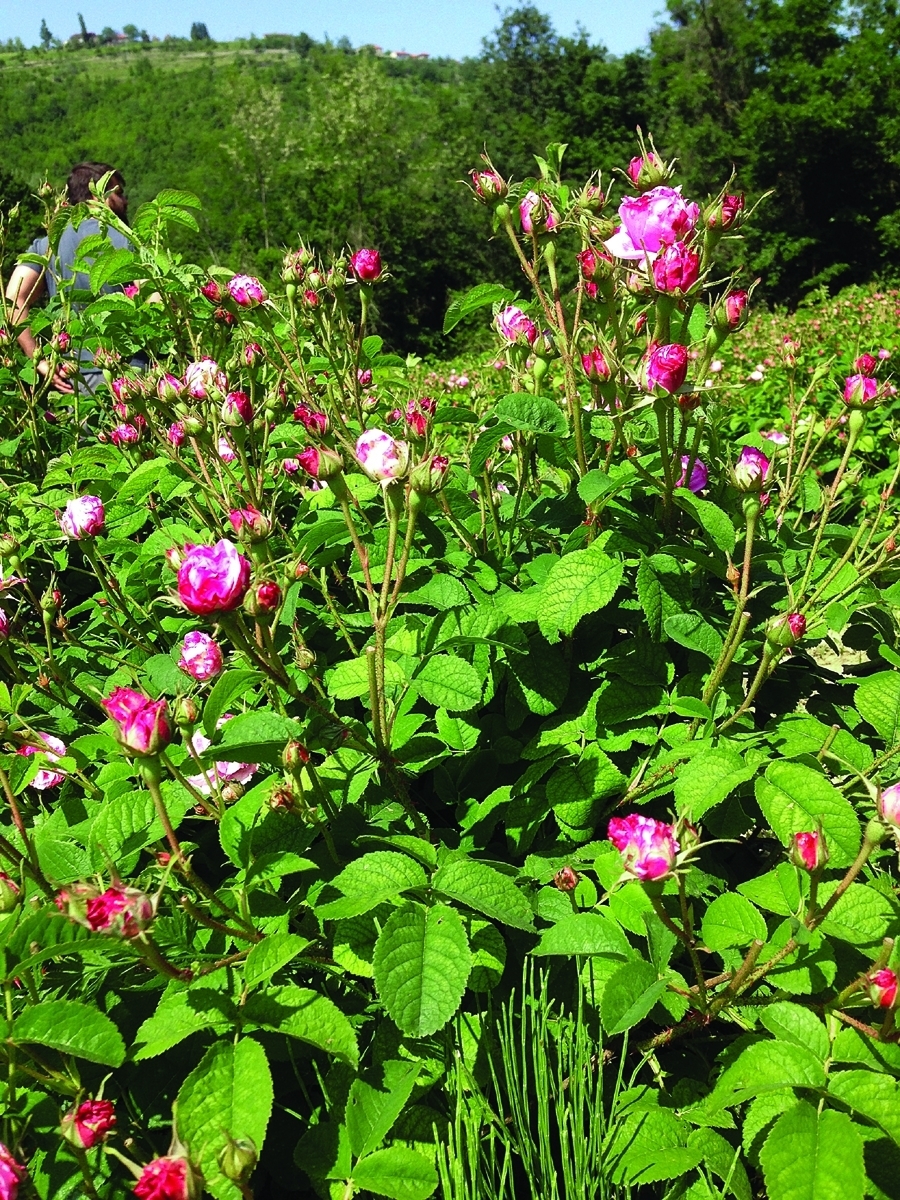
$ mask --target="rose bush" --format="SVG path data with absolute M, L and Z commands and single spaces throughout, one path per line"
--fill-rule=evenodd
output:
M 448 374 L 389 351 L 371 328 L 379 282 L 391 268 L 368 246 L 325 262 L 306 246 L 285 255 L 283 288 L 182 260 L 168 235 L 197 217 L 194 197 L 169 191 L 136 213 L 129 251 L 85 243 L 92 299 L 62 294 L 32 319 L 51 369 L 88 349 L 108 386 L 59 396 L 5 336 L 0 353 L 0 562 L 0 968 L 4 997 L 0 1186 L 11 1196 L 278 1197 L 296 1195 L 472 1198 L 605 1195 L 865 1198 L 890 1195 L 898 1137 L 896 838 L 900 829 L 900 597 L 891 349 L 864 326 L 836 346 L 774 330 L 717 257 L 750 215 L 740 196 L 684 197 L 664 161 L 646 146 L 624 174 L 636 192 L 608 198 L 600 182 L 563 183 L 560 147 L 551 147 L 535 178 L 507 182 L 489 161 L 473 175 L 473 193 L 521 266 L 528 298 L 488 282 L 451 302 L 445 326 L 480 317 L 496 331 L 491 355 Z M 47 212 L 51 240 L 87 213 L 117 225 L 101 202 Z M 543 1084 L 516 1066 L 525 1050 L 545 1055 Z M 554 1135 L 532 1115 L 554 1103 Z

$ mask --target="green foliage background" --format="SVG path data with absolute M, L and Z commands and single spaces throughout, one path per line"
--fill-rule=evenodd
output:
M 126 173 L 134 206 L 168 186 L 185 187 L 204 201 L 202 231 L 184 247 L 196 258 L 252 270 L 271 279 L 280 264 L 281 247 L 302 237 L 325 249 L 367 243 L 379 246 L 394 276 L 382 299 L 382 330 L 396 346 L 443 352 L 455 348 L 438 334 L 449 295 L 485 276 L 516 284 L 507 255 L 480 238 L 480 216 L 459 181 L 486 144 L 502 173 L 529 174 L 536 154 L 550 141 L 568 142 L 567 169 L 575 178 L 601 167 L 607 186 L 616 186 L 609 170 L 632 152 L 635 125 L 653 130 L 661 152 L 679 156 L 687 193 L 706 194 L 735 166 L 738 184 L 754 198 L 772 189 L 744 264 L 749 274 L 762 276 L 769 300 L 793 303 L 821 283 L 838 286 L 896 273 L 900 260 L 900 70 L 897 57 L 898 17 L 892 0 L 847 4 L 834 0 L 673 0 L 648 49 L 616 58 L 581 35 L 563 38 L 534 6 L 507 12 L 477 60 L 393 60 L 301 37 L 273 38 L 227 46 L 181 42 L 0 54 L 0 145 L 5 172 L 0 184 L 3 201 L 26 197 L 45 173 L 58 185 L 79 157 L 114 161 Z

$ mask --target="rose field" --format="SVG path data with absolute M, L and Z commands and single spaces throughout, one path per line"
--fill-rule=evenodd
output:
M 815 290 L 793 312 L 767 306 L 742 256 L 745 236 L 765 238 L 765 211 L 725 176 L 712 194 L 696 194 L 643 136 L 612 174 L 575 179 L 555 142 L 521 180 L 485 155 L 466 185 L 485 237 L 519 274 L 455 292 L 443 321 L 465 351 L 452 361 L 421 357 L 385 334 L 393 263 L 368 243 L 331 255 L 298 240 L 272 278 L 196 263 L 178 238 L 201 227 L 201 202 L 188 190 L 164 189 L 123 222 L 104 201 L 107 178 L 76 206 L 41 188 L 50 253 L 23 259 L 42 273 L 67 226 L 100 221 L 78 250 L 90 293 L 61 292 L 26 318 L 40 349 L 26 358 L 14 303 L 0 316 L 0 1200 L 378 1197 L 400 1200 L 888 1200 L 900 1196 L 900 942 L 900 405 L 894 383 L 900 292 L 886 284 Z M 103 374 L 95 387 L 76 371 L 86 358 Z M 1 218 L 0 259 L 9 264 L 8 219 Z

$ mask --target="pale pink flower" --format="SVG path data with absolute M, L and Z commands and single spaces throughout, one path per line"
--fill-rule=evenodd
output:
M 99 497 L 87 495 L 75 498 L 68 502 L 63 513 L 58 518 L 61 529 L 66 536 L 75 540 L 95 537 L 104 531 L 105 514 L 103 502 Z
M 658 186 L 636 197 L 626 197 L 618 208 L 622 225 L 605 244 L 611 254 L 621 259 L 642 261 L 657 254 L 664 245 L 670 245 L 689 236 L 693 230 L 699 217 L 699 207 L 682 199 L 680 187 Z
M 215 788 L 217 784 L 236 782 L 246 786 L 258 769 L 258 764 L 229 761 L 217 761 L 196 776 L 189 777 L 188 782 L 203 795 L 209 795 Z M 194 755 L 200 757 L 209 749 L 213 742 L 197 730 L 190 738 L 190 747 Z M 229 713 L 220 718 L 216 728 L 220 728 L 233 718 L 234 714 Z
M 230 296 L 239 307 L 248 308 L 254 307 L 265 302 L 267 298 L 267 291 L 257 278 L 247 275 L 235 275 L 226 285 Z
M 198 682 L 206 682 L 216 677 L 222 670 L 224 662 L 221 649 L 212 637 L 200 631 L 191 631 L 184 636 L 178 667 Z
M 405 475 L 409 464 L 409 445 L 405 442 L 396 440 L 384 431 L 377 429 L 371 429 L 362 434 L 356 443 L 356 458 L 367 474 L 376 481 L 386 484 Z
M 41 739 L 44 745 L 34 746 L 21 746 L 16 749 L 17 754 L 27 756 L 40 752 L 44 753 L 48 763 L 54 763 L 66 755 L 67 749 L 64 743 L 55 736 L 40 732 L 37 736 Z M 31 784 L 35 789 L 41 791 L 58 786 L 67 778 L 64 773 L 50 769 L 40 768 Z

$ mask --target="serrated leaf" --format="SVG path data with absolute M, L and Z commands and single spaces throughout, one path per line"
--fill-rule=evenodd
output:
M 343 919 L 368 912 L 386 900 L 398 897 L 405 891 L 424 888 L 427 882 L 425 872 L 419 863 L 405 854 L 391 851 L 372 851 L 349 863 L 329 885 L 343 892 L 345 899 L 324 903 L 317 907 L 318 915 L 326 919 Z
M 448 862 L 438 870 L 432 880 L 432 889 L 516 929 L 533 931 L 533 912 L 524 894 L 509 877 L 483 863 L 470 859 L 456 859 Z
M 410 1096 L 421 1069 L 421 1063 L 389 1060 L 354 1080 L 348 1095 L 344 1119 L 349 1134 L 351 1150 L 354 1156 L 361 1157 L 376 1150 L 390 1130 Z
M 684 511 L 692 514 L 711 541 L 719 550 L 729 554 L 735 549 L 736 533 L 731 519 L 723 510 L 713 503 L 695 496 L 689 489 L 679 488 L 673 492 L 673 500 Z
M 403 603 L 426 605 L 443 611 L 471 604 L 472 598 L 462 582 L 454 576 L 443 573 L 437 573 L 430 578 L 427 583 L 413 591 L 401 594 L 400 599 Z
M 786 1041 L 806 1048 L 824 1061 L 829 1054 L 830 1044 L 825 1026 L 816 1014 L 800 1005 L 785 1001 L 776 1001 L 763 1009 L 760 1019 L 763 1025 L 780 1041 Z
M 245 1037 L 236 1044 L 229 1041 L 220 1041 L 211 1046 L 195 1069 L 187 1076 L 178 1093 L 176 1110 L 178 1135 L 202 1171 L 205 1189 L 219 1200 L 238 1200 L 244 1193 L 223 1174 L 218 1164 L 218 1156 L 228 1144 L 228 1139 L 253 1141 L 258 1153 L 262 1151 L 274 1097 L 272 1078 L 265 1052 L 257 1042 Z
M 696 651 L 715 661 L 719 656 L 723 647 L 723 640 L 720 634 L 697 613 L 684 612 L 665 617 L 664 630 L 668 637 L 690 650 Z
M 861 842 L 860 822 L 851 803 L 820 773 L 802 763 L 787 761 L 770 763 L 763 778 L 757 779 L 755 787 L 757 802 L 776 836 L 787 846 L 795 832 L 815 830 L 820 822 L 827 840 L 832 866 L 848 866 L 855 858 Z
M 224 1033 L 236 1026 L 237 1014 L 233 1004 L 228 997 L 212 989 L 196 987 L 162 996 L 155 1013 L 141 1024 L 134 1038 L 136 1049 L 133 1056 L 135 1061 L 142 1061 L 155 1057 L 177 1045 L 195 1032 L 208 1029 Z
M 707 908 L 702 924 L 702 938 L 709 950 L 718 951 L 732 947 L 744 947 L 757 939 L 764 942 L 767 935 L 766 925 L 761 915 L 745 897 L 736 893 L 726 893 L 717 897 Z
M 865 1175 L 863 1163 L 863 1141 L 859 1130 L 846 1114 L 827 1109 L 819 1112 L 815 1106 L 803 1100 L 779 1117 L 766 1140 L 760 1155 L 769 1200 L 863 1200 L 865 1189 Z
M 633 952 L 631 946 L 617 924 L 601 912 L 573 912 L 563 917 L 550 928 L 542 932 L 538 945 L 530 952 L 535 956 L 560 955 L 605 955 L 630 959 Z
M 359 1052 L 355 1032 L 347 1017 L 331 1000 L 310 989 L 289 984 L 250 995 L 243 1009 L 245 1020 L 258 1026 L 275 1030 L 332 1054 L 354 1068 L 358 1064 Z
M 346 700 L 369 697 L 369 682 L 368 665 L 364 658 L 343 660 L 325 674 L 329 694 L 336 700 Z M 385 662 L 385 682 L 388 689 L 402 686 L 407 681 L 400 664 L 388 658 Z
M 855 690 L 855 706 L 860 715 L 874 728 L 888 747 L 894 746 L 900 738 L 900 671 L 885 671 L 869 676 Z
M 220 743 L 209 752 L 210 757 L 232 761 L 264 762 L 280 765 L 282 752 L 287 742 L 300 737 L 302 728 L 299 722 L 271 711 L 261 710 L 236 715 L 222 726 Z
M 453 909 L 440 904 L 428 909 L 418 904 L 407 903 L 389 918 L 376 943 L 374 962 L 376 989 L 389 1014 L 402 1032 L 414 1037 L 429 1036 L 445 1025 L 458 1009 L 471 967 L 471 955 L 462 921 Z
M 411 687 L 429 703 L 452 712 L 465 712 L 475 707 L 481 699 L 482 691 L 481 680 L 474 666 L 466 660 L 452 654 L 437 654 L 426 660 L 421 669 L 411 681 Z
M 310 940 L 288 932 L 273 934 L 251 947 L 244 966 L 244 976 L 246 987 L 250 990 L 271 978 L 275 973 L 305 950 L 311 944 Z
M 358 1187 L 393 1200 L 425 1200 L 434 1194 L 438 1184 L 437 1173 L 431 1163 L 419 1152 L 400 1145 L 395 1145 L 366 1156 L 357 1163 L 353 1170 L 352 1181 Z
M 697 821 L 712 808 L 723 801 L 739 786 L 753 777 L 756 768 L 746 764 L 737 752 L 723 746 L 706 750 L 679 767 L 675 783 L 675 799 L 679 814 L 691 820 Z
M 542 586 L 538 614 L 538 623 L 542 633 L 549 642 L 558 642 L 560 632 L 570 636 L 581 618 L 606 606 L 612 599 L 622 579 L 623 567 L 621 562 L 592 547 L 567 554 L 553 565 Z
M 474 286 L 462 296 L 454 298 L 449 305 L 443 322 L 443 333 L 449 333 L 462 319 L 483 307 L 500 303 L 511 298 L 513 294 L 504 284 L 482 283 Z
M 96 1008 L 73 1000 L 47 1000 L 26 1009 L 16 1018 L 12 1030 L 13 1043 L 29 1044 L 34 1043 L 99 1064 L 114 1067 L 120 1066 L 125 1059 L 125 1044 L 117 1027 L 110 1018 Z
M 648 558 L 641 556 L 636 578 L 636 586 L 639 603 L 646 619 L 650 636 L 654 642 L 660 641 L 662 636 L 664 610 L 662 585 Z
M 853 883 L 839 899 L 821 926 L 822 933 L 859 945 L 865 945 L 880 941 L 888 934 L 889 927 L 896 924 L 896 913 L 890 899 L 875 889 L 865 884 Z M 832 880 L 819 886 L 819 904 L 824 905 L 838 885 L 838 881 Z
M 546 397 L 532 395 L 528 393 L 514 393 L 503 396 L 497 403 L 495 413 L 499 421 L 513 429 L 564 438 L 568 432 L 568 425 L 565 414 L 556 402 Z
M 826 1078 L 822 1063 L 809 1049 L 788 1043 L 767 1040 L 753 1043 L 743 1049 L 735 1062 L 725 1069 L 716 1084 L 708 1105 L 712 1109 L 741 1102 L 760 1093 L 795 1087 L 823 1088 Z
M 459 716 L 450 714 L 443 709 L 438 709 L 435 718 L 438 735 L 447 745 L 450 749 L 458 751 L 471 751 L 477 743 L 480 733 L 480 729 Z
M 246 697 L 253 687 L 263 679 L 258 671 L 244 669 L 230 669 L 221 674 L 214 684 L 203 707 L 203 726 L 207 737 L 213 738 L 220 718 L 224 716 L 234 701 L 240 697 Z
M 603 809 L 603 801 L 618 793 L 627 780 L 605 752 L 594 743 L 589 743 L 577 763 L 564 763 L 547 779 L 546 794 L 556 816 L 568 825 L 577 828 L 593 828 Z
M 625 1031 L 646 1017 L 667 987 L 666 980 L 658 980 L 656 970 L 650 963 L 638 960 L 625 963 L 615 971 L 607 981 L 601 1001 L 601 1019 L 606 1032 L 611 1036 Z
M 896 1142 L 900 1145 L 900 1108 L 898 1104 L 897 1081 L 890 1076 L 866 1070 L 848 1070 L 831 1073 L 829 1081 L 829 1093 L 865 1117 L 876 1123 Z

